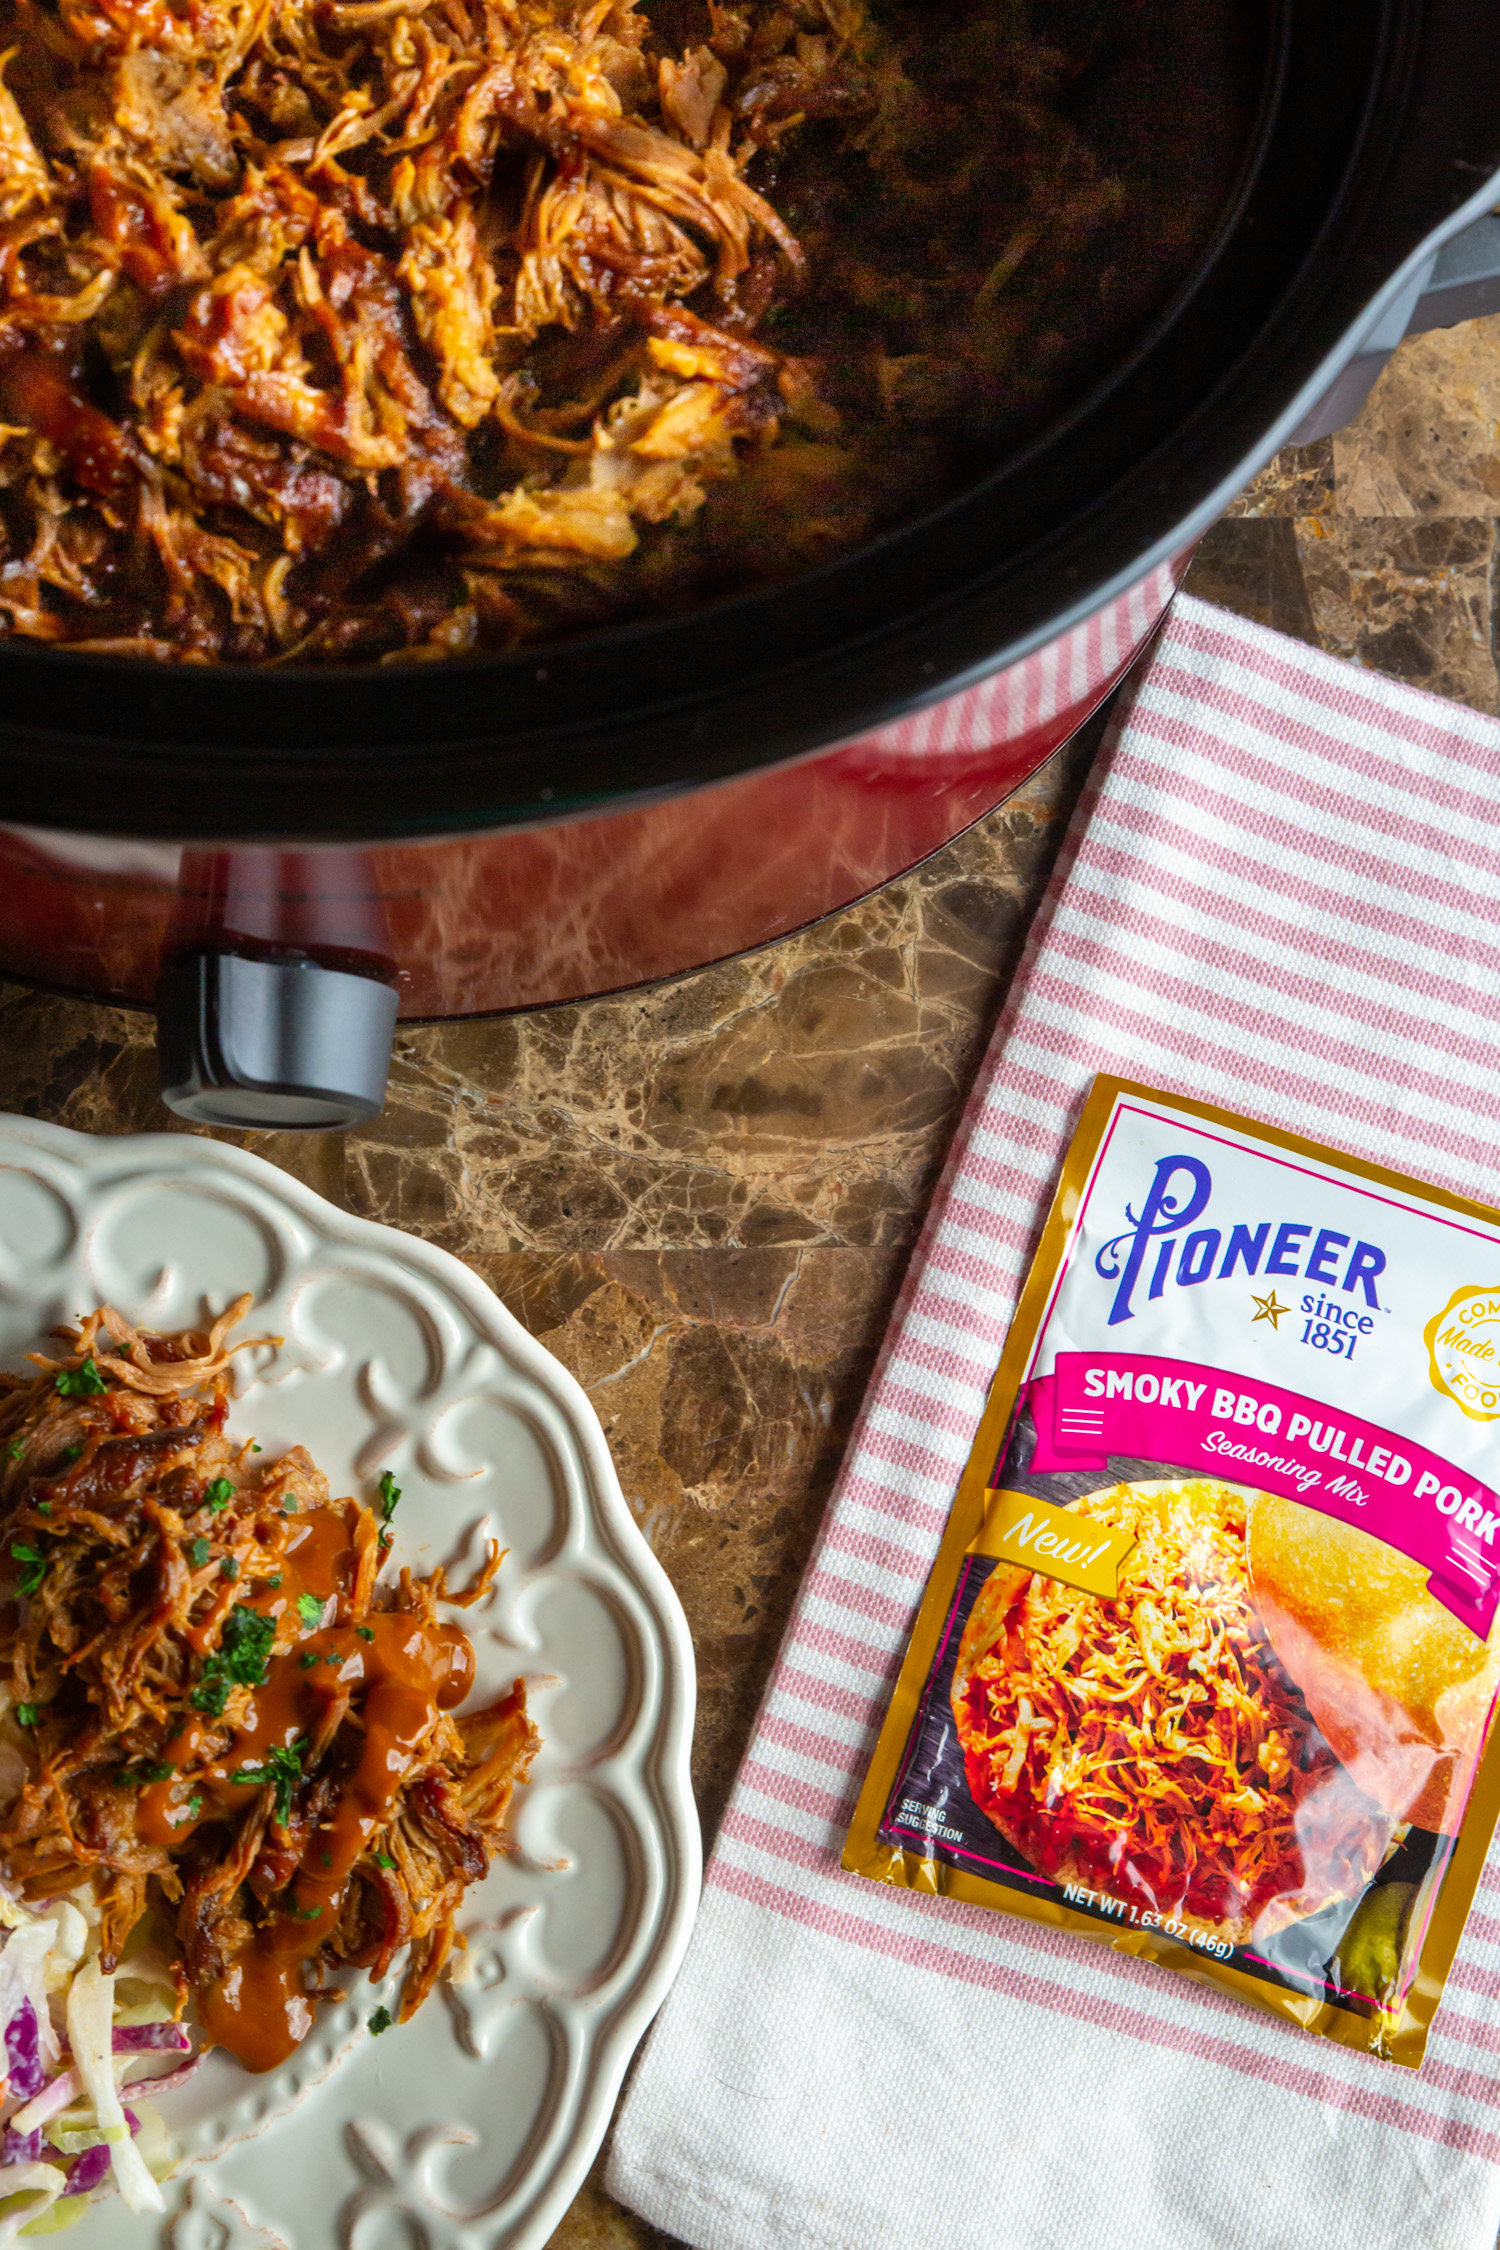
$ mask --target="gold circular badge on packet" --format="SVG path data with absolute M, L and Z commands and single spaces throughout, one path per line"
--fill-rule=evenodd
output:
M 1482 1421 L 1500 1418 L 1500 1287 L 1469 1286 L 1456 1291 L 1442 1311 L 1427 1324 L 1423 1332 L 1429 1355 L 1430 1379 L 1437 1390 L 1452 1400 L 1468 1418 Z

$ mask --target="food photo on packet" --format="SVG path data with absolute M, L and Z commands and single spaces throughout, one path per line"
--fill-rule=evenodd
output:
M 0 104 L 0 2247 L 66 2230 L 81 2250 L 859 2250 L 913 2226 L 965 2247 L 1062 2250 L 1086 2220 L 1130 2250 L 1489 2250 L 1500 2231 L 1500 1219 L 1495 426 L 1500 423 L 1500 33 L 1471 0 L 608 0 L 4 0 Z

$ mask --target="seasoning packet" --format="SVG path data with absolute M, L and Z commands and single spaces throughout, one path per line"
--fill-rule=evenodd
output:
M 1100 1077 L 1083 1112 L 1008 1339 L 846 1844 L 844 1868 L 877 1881 L 954 1897 L 1071 1931 L 1213 1984 L 1341 2043 L 1417 2068 L 1500 1811 L 1500 1749 L 1488 1743 L 1500 1671 L 1500 1213 L 1239 1116 Z

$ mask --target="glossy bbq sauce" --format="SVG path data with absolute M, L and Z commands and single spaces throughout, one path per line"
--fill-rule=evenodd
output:
M 266 1919 L 217 1984 L 195 1995 L 203 2032 L 252 2071 L 272 2070 L 289 2056 L 312 2027 L 312 2002 L 304 1986 L 304 1967 L 336 1927 L 353 1869 L 391 1819 L 392 1808 L 437 1712 L 458 1707 L 473 1685 L 474 1653 L 462 1629 L 399 1612 L 372 1613 L 358 1624 L 342 1621 L 355 1575 L 356 1531 L 363 1510 L 320 1509 L 287 1521 L 286 1541 L 274 1558 L 279 1586 L 262 1579 L 246 1605 L 276 1620 L 278 1647 L 226 1754 L 205 1768 L 198 1765 L 202 1744 L 215 1730 L 214 1720 L 194 1714 L 166 1745 L 162 1757 L 185 1774 L 142 1790 L 136 1825 L 144 1842 L 178 1850 L 195 1829 L 228 1813 L 240 1816 L 263 1781 L 237 1779 L 244 1769 L 265 1772 L 273 1752 L 301 1745 L 303 1767 L 312 1766 L 350 1708 L 362 1726 L 361 1746 L 332 1807 L 308 1829 L 294 1816 L 288 1831 L 271 1819 L 250 1879 L 254 1891 L 273 1884 Z M 305 1594 L 322 1602 L 328 1623 L 304 1620 L 298 1604 Z M 221 1609 L 229 1608 L 239 1587 L 227 1583 Z

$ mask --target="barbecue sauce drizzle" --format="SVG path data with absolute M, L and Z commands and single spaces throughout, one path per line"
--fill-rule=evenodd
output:
M 354 1503 L 288 1517 L 286 1542 L 275 1555 L 276 1588 L 263 1580 L 245 1604 L 276 1622 L 278 1644 L 290 1626 L 295 1638 L 276 1651 L 226 1752 L 204 1767 L 197 1763 L 204 1740 L 220 1730 L 212 1719 L 190 1715 L 160 1754 L 183 1775 L 141 1790 L 135 1824 L 143 1842 L 177 1850 L 196 1827 L 227 1813 L 243 1813 L 252 1784 L 237 1778 L 245 1768 L 264 1770 L 271 1751 L 332 1734 L 352 1698 L 358 1698 L 364 1746 L 328 1817 L 312 1826 L 265 1919 L 214 1986 L 196 1994 L 203 2031 L 253 2072 L 268 2071 L 286 2060 L 312 2027 L 312 2000 L 301 1974 L 337 1922 L 357 1863 L 380 1834 L 436 1715 L 462 1704 L 475 1678 L 473 1649 L 462 1628 L 402 1611 L 371 1612 L 359 1625 L 341 1619 L 355 1578 L 359 1530 L 372 1520 Z M 309 1593 L 333 1621 L 304 1627 L 298 1601 Z M 272 1814 L 255 1868 L 275 1853 L 279 1827 Z M 226 1584 L 226 1611 L 237 1589 Z

